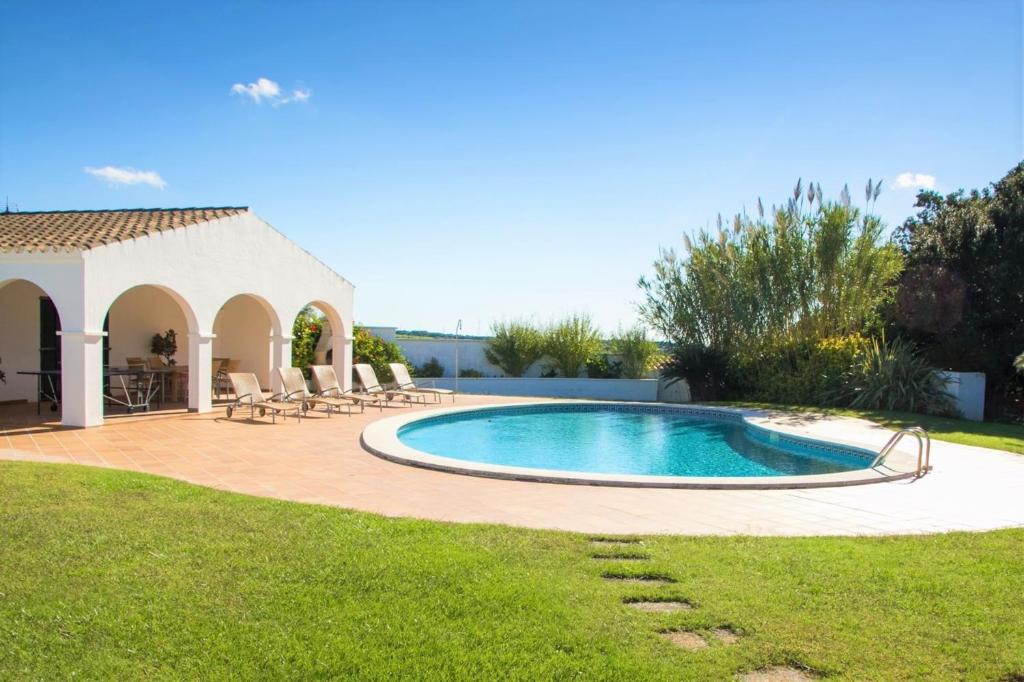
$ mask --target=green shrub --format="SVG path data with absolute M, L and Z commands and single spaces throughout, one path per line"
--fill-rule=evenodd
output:
M 621 378 L 622 374 L 622 362 L 611 360 L 607 354 L 600 354 L 586 363 L 586 371 L 588 378 Z
M 805 190 L 799 181 L 793 195 L 784 206 L 766 212 L 759 200 L 758 218 L 737 214 L 729 227 L 719 220 L 717 233 L 702 231 L 693 239 L 684 236 L 685 252 L 663 251 L 654 263 L 654 277 L 641 277 L 639 284 L 645 297 L 639 310 L 646 323 L 680 347 L 706 346 L 736 357 L 797 338 L 812 340 L 871 329 L 880 325 L 880 307 L 892 300 L 903 260 L 899 249 L 887 239 L 888 230 L 877 216 L 863 213 L 853 206 L 845 187 L 838 202 L 825 202 L 821 188 L 810 183 Z M 869 209 L 881 186 L 870 183 L 867 193 Z
M 393 381 L 394 377 L 388 364 L 392 362 L 398 362 L 408 365 L 400 348 L 397 344 L 385 341 L 371 334 L 366 328 L 356 326 L 354 330 L 353 339 L 353 363 L 366 363 L 372 366 L 380 382 L 385 383 Z
M 305 306 L 294 319 L 292 330 L 292 366 L 301 368 L 306 378 L 310 378 L 309 366 L 315 363 L 315 351 L 324 328 L 324 316 L 311 306 Z
M 602 345 L 597 328 L 593 324 L 591 318 L 585 314 L 573 314 L 553 323 L 547 330 L 545 335 L 544 352 L 552 359 L 552 365 L 562 377 L 576 378 L 586 365 L 602 351 Z
M 459 376 L 461 378 L 481 378 L 484 376 L 483 373 L 478 370 L 471 368 L 460 369 Z
M 523 320 L 514 320 L 507 322 L 497 322 L 492 325 L 492 338 L 488 339 L 484 348 L 485 358 L 492 364 L 498 367 L 507 375 L 513 377 L 522 377 L 535 362 L 541 358 L 544 352 L 544 333 L 529 321 Z
M 946 384 L 937 371 L 916 350 L 910 342 L 899 337 L 888 343 L 884 338 L 871 340 L 844 377 L 836 397 L 842 402 L 854 408 L 895 410 L 936 414 L 955 415 L 956 411 L 952 398 L 946 391 Z
M 722 351 L 695 344 L 674 346 L 661 370 L 661 375 L 668 380 L 669 385 L 681 380 L 686 380 L 690 388 L 691 398 L 695 401 L 704 401 L 733 399 L 740 396 L 733 374 L 730 370 L 728 357 Z
M 444 376 L 444 366 L 440 363 L 436 357 L 431 357 L 430 360 L 425 363 L 421 366 L 413 368 L 415 376 L 426 378 L 436 378 Z
M 734 374 L 733 382 L 740 390 L 741 396 L 746 399 L 769 402 L 828 405 L 836 403 L 838 391 L 843 383 L 845 373 L 849 371 L 868 341 L 858 334 L 817 340 L 793 340 L 760 349 L 752 354 L 731 360 L 730 366 Z
M 644 378 L 662 356 L 658 344 L 648 338 L 646 329 L 638 325 L 630 329 L 618 331 L 609 343 L 611 352 L 619 357 L 621 365 L 621 375 L 627 378 L 634 379 Z

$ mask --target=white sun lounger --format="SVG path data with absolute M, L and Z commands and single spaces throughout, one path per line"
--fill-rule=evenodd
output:
M 388 363 L 395 378 L 397 388 L 401 390 L 431 395 L 435 396 L 436 401 L 440 402 L 442 396 L 451 395 L 453 403 L 455 399 L 455 392 L 451 390 L 428 387 L 418 387 L 415 383 L 410 375 L 407 366 L 401 363 Z
M 413 401 L 425 403 L 425 396 L 420 393 L 416 393 L 399 389 L 385 389 L 379 382 L 371 365 L 363 363 L 353 365 L 355 370 L 363 387 L 363 392 L 369 395 L 373 395 L 384 396 L 389 403 L 397 397 L 401 397 L 407 405 Z
M 235 395 L 235 401 L 227 406 L 227 416 L 230 420 L 237 408 L 248 407 L 250 412 L 249 419 L 254 420 L 257 413 L 262 417 L 269 411 L 272 417 L 272 422 L 276 423 L 276 415 L 281 414 L 284 418 L 289 412 L 294 412 L 297 420 L 301 421 L 302 404 L 279 400 L 283 394 L 276 394 L 268 397 L 262 392 L 255 374 L 249 373 L 229 373 L 228 377 Z
M 284 387 L 284 393 L 283 400 L 291 402 L 299 402 L 303 407 L 303 413 L 320 405 L 325 406 L 329 418 L 334 410 L 340 412 L 343 407 L 350 416 L 353 401 L 335 397 L 321 396 L 311 394 L 306 385 L 306 381 L 300 368 L 294 367 L 277 368 Z
M 316 390 L 316 396 L 343 399 L 359 405 L 363 412 L 366 404 L 377 405 L 382 410 L 387 401 L 384 396 L 359 394 L 344 391 L 341 387 L 334 368 L 329 365 L 310 365 Z

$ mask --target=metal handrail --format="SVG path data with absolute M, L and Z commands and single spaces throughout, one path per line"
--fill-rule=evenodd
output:
M 918 455 L 915 476 L 920 477 L 924 475 L 931 469 L 930 462 L 930 438 L 926 430 L 919 426 L 915 426 L 902 429 L 893 435 L 880 451 L 872 463 L 871 468 L 882 465 L 888 456 L 905 435 L 913 435 L 918 440 Z

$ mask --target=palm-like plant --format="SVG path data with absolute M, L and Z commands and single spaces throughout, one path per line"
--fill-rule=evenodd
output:
M 544 333 L 529 321 L 523 320 L 514 320 L 506 322 L 497 322 L 492 325 L 492 338 L 488 339 L 484 348 L 485 358 L 492 364 L 498 367 L 507 375 L 513 377 L 522 377 L 535 362 L 543 356 L 545 340 Z
M 548 328 L 544 347 L 547 355 L 552 359 L 553 365 L 562 377 L 575 378 L 587 363 L 602 351 L 602 343 L 597 329 L 587 314 L 572 314 L 554 323 Z
M 865 348 L 849 371 L 845 375 L 840 398 L 854 408 L 896 410 L 945 414 L 955 414 L 956 410 L 952 398 L 946 390 L 946 384 L 935 368 L 929 365 L 910 343 L 901 338 L 888 342 L 884 339 L 873 339 Z

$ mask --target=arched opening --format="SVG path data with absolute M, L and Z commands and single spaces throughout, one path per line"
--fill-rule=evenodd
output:
M 309 365 L 334 365 L 334 345 L 340 347 L 344 342 L 345 334 L 341 318 L 333 307 L 321 301 L 311 301 L 300 310 L 293 320 L 291 332 L 292 336 L 291 350 L 292 358 L 292 366 L 301 368 L 309 379 Z
M 239 294 L 227 300 L 218 311 L 213 326 L 214 335 L 212 352 L 214 369 L 255 374 L 261 387 L 266 390 L 273 386 L 272 371 L 273 336 L 280 336 L 280 325 L 273 309 L 265 299 L 252 294 Z M 215 394 L 223 395 L 225 386 L 214 385 Z
M 47 292 L 35 283 L 22 279 L 12 279 L 0 283 L 0 369 L 5 379 L 0 384 L 0 404 L 5 405 L 4 411 L 8 413 L 29 413 L 24 406 L 35 407 L 30 410 L 46 415 L 57 411 L 61 382 L 60 372 L 61 366 L 60 315 L 56 305 Z
M 184 409 L 188 401 L 189 334 L 196 329 L 194 314 L 187 302 L 174 291 L 157 285 L 143 284 L 127 289 L 112 302 L 104 319 L 103 330 L 106 334 L 102 341 L 104 374 L 103 389 L 106 412 L 114 414 L 158 407 L 162 409 Z M 138 375 L 121 374 L 125 370 L 143 369 L 152 374 Z

